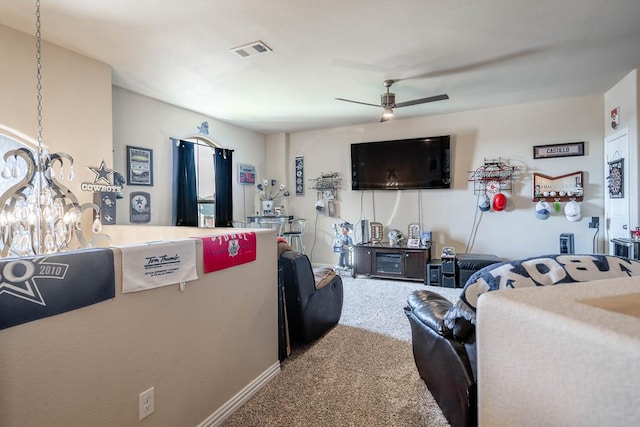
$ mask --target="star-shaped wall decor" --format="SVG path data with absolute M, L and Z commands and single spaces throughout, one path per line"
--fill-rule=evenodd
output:
M 89 169 L 96 174 L 96 176 L 93 183 L 96 184 L 103 180 L 107 184 L 111 184 L 110 178 L 114 173 L 114 171 L 106 168 L 104 160 L 101 163 L 100 167 L 93 167 L 89 166 Z

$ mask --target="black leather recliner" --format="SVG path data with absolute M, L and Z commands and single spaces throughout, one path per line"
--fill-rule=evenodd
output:
M 466 336 L 464 341 L 454 336 L 454 331 L 445 326 L 444 317 L 453 304 L 441 295 L 431 291 L 419 290 L 409 295 L 405 309 L 411 328 L 414 359 L 419 373 L 452 427 L 466 427 L 475 426 L 477 422 L 477 415 L 475 331 L 471 323 L 463 319 L 455 322 L 461 327 L 457 332 Z
M 308 257 L 304 253 L 288 250 L 281 254 L 278 260 L 278 265 L 282 268 L 285 293 L 287 321 L 289 329 L 289 335 L 292 342 L 308 343 L 317 339 L 337 324 L 341 317 L 343 302 L 343 286 L 341 277 L 330 269 L 316 270 L 315 274 Z
M 611 278 L 640 275 L 640 262 L 615 256 L 590 254 L 582 255 L 546 255 L 527 259 L 501 262 L 480 269 L 468 279 L 455 305 L 439 294 L 426 290 L 417 290 L 408 296 L 405 311 L 411 327 L 414 359 L 419 373 L 452 427 L 468 427 L 477 425 L 477 364 L 475 314 L 477 299 L 485 292 L 518 287 L 555 285 Z

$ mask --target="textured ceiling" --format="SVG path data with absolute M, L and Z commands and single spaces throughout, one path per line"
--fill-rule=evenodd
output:
M 454 112 L 547 99 L 602 94 L 640 64 L 640 0 L 401 0 L 396 2 L 375 0 L 41 0 L 42 39 L 111 65 L 115 85 L 249 129 L 264 133 L 289 132 L 379 121 L 383 109 L 336 100 L 337 96 L 379 105 L 384 79 L 398 79 L 392 88 L 397 103 L 447 92 L 449 100 L 396 109 L 396 119 Z M 30 34 L 35 34 L 35 2 L 21 0 L 0 1 L 0 23 Z M 263 41 L 273 52 L 243 59 L 230 49 L 258 40 Z

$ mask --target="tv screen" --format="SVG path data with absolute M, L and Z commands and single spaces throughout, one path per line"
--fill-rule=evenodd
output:
M 443 136 L 373 142 L 355 143 L 351 144 L 352 190 L 382 189 L 389 190 L 414 189 L 439 189 L 450 188 L 450 135 Z

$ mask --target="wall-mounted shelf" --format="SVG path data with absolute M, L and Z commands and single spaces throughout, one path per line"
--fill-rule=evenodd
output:
M 572 200 L 579 201 L 583 201 L 583 171 L 576 172 L 554 177 L 536 173 L 533 174 L 533 196 L 532 200 L 535 202 L 542 200 L 549 202 L 567 202 Z
M 474 194 L 493 193 L 504 191 L 512 191 L 512 182 L 517 170 L 516 166 L 510 166 L 500 158 L 496 159 L 484 159 L 483 165 L 478 168 L 474 171 L 469 171 L 470 175 L 468 181 L 474 182 Z

